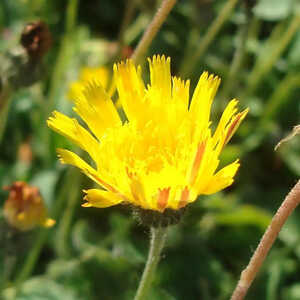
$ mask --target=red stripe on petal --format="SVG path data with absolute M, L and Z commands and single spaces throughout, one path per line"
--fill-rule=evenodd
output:
M 98 177 L 98 176 L 91 174 L 95 179 L 97 182 L 98 180 L 98 183 L 108 190 L 115 193 L 118 193 L 118 191 L 113 187 Z
M 191 183 L 193 184 L 195 180 L 201 163 L 203 156 L 205 150 L 206 144 L 205 142 L 200 142 L 202 143 L 199 143 L 197 151 L 192 168 L 191 175 Z
M 226 136 L 225 140 L 224 145 L 226 145 L 234 133 L 238 126 L 240 122 L 240 120 L 243 115 L 243 113 L 239 113 L 239 115 L 238 113 L 234 120 L 230 126 L 226 135 Z
M 180 202 L 179 200 L 178 207 L 179 209 L 187 205 L 190 192 L 188 188 L 189 187 L 185 187 L 182 192 L 181 195 Z
M 157 205 L 158 209 L 162 211 L 165 209 L 168 203 L 168 200 L 170 191 L 170 187 L 168 188 L 160 189 L 158 194 Z
M 124 199 L 124 201 L 127 201 L 127 197 L 115 188 L 98 177 L 98 176 L 91 174 L 96 181 L 103 187 L 107 190 L 114 193 L 118 195 Z

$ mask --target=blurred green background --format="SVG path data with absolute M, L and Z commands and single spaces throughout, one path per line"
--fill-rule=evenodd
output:
M 300 120 L 300 5 L 298 0 L 217 0 L 183 0 L 178 2 L 148 50 L 147 55 L 164 54 L 172 58 L 172 74 L 191 79 L 192 90 L 204 69 L 222 77 L 222 84 L 215 100 L 212 119 L 217 120 L 226 104 L 232 97 L 239 98 L 241 108 L 250 107 L 250 113 L 222 155 L 222 163 L 229 163 L 239 156 L 241 166 L 234 184 L 224 191 L 208 197 L 201 196 L 187 211 L 181 223 L 171 228 L 166 246 L 149 299 L 158 300 L 184 299 L 221 300 L 230 297 L 241 271 L 248 262 L 272 216 L 300 175 L 300 140 L 296 137 L 274 153 L 274 147 Z M 121 206 L 105 209 L 81 208 L 82 188 L 92 187 L 92 182 L 71 167 L 59 165 L 55 150 L 59 146 L 79 151 L 66 140 L 46 127 L 46 119 L 55 108 L 71 115 L 71 103 L 66 97 L 70 83 L 77 79 L 80 69 L 85 66 L 111 66 L 118 56 L 132 52 L 161 1 L 147 0 L 77 0 L 0 0 L 0 77 L 5 76 L 3 67 L 19 44 L 20 35 L 27 22 L 42 20 L 47 23 L 52 34 L 52 47 L 44 58 L 40 81 L 27 88 L 13 90 L 0 148 L 0 186 L 8 185 L 17 180 L 23 180 L 40 188 L 51 217 L 58 221 L 52 229 L 36 229 L 29 232 L 16 234 L 13 239 L 7 237 L 7 228 L 1 212 L 0 244 L 0 273 L 2 293 L 0 299 L 14 299 L 16 283 L 20 286 L 17 300 L 63 299 L 67 300 L 120 299 L 132 299 L 147 256 L 149 234 L 147 229 L 136 222 L 129 207 Z M 288 300 L 300 299 L 300 209 L 296 210 L 284 227 L 261 271 L 250 290 L 247 299 Z M 1 190 L 1 208 L 9 193 Z M 130 47 L 120 52 L 120 43 Z M 2 108 L 0 122 L 4 122 Z

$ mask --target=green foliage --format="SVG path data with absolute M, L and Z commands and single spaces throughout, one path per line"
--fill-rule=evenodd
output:
M 18 300 L 39 300 L 43 299 L 48 300 L 60 300 L 58 299 L 75 300 L 75 299 L 82 300 L 87 298 L 81 297 L 76 292 L 76 290 L 69 288 L 65 285 L 43 277 L 44 276 L 39 277 L 35 277 L 25 282 L 22 288 L 17 297 Z M 4 299 L 10 299 L 11 295 L 8 289 L 7 294 Z
M 259 17 L 264 20 L 269 21 L 276 21 L 281 20 L 286 18 L 292 14 L 297 2 L 296 0 L 288 0 L 284 1 L 278 0 L 260 0 L 254 9 L 254 13 Z

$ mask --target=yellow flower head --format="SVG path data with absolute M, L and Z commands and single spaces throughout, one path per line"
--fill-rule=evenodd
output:
M 9 191 L 9 196 L 4 205 L 4 216 L 9 224 L 14 227 L 22 231 L 26 231 L 34 228 L 39 225 L 46 227 L 50 227 L 55 224 L 55 221 L 47 217 L 47 212 L 40 194 L 38 188 L 31 186 L 26 183 L 21 181 L 17 181 L 10 186 L 3 188 Z
M 107 67 L 85 67 L 80 70 L 79 79 L 71 84 L 68 93 L 68 97 L 71 101 L 72 100 L 76 99 L 78 96 L 78 94 L 82 93 L 89 81 L 91 81 L 95 78 L 97 78 L 101 83 L 104 88 L 107 89 L 109 84 L 110 78 L 110 73 Z
M 131 60 L 114 65 L 114 72 L 119 98 L 127 118 L 126 122 L 122 123 L 111 99 L 97 80 L 89 83 L 82 94 L 76 98 L 74 110 L 86 124 L 89 130 L 80 125 L 76 119 L 72 119 L 56 111 L 48 121 L 48 125 L 54 130 L 70 139 L 89 154 L 95 163 L 95 167 L 90 166 L 73 152 L 63 149 L 57 149 L 62 163 L 74 165 L 93 180 L 103 188 L 84 190 L 86 203 L 82 206 L 107 207 L 122 203 L 130 203 L 144 209 L 162 212 L 168 208 L 177 210 L 196 200 L 198 195 L 214 193 L 232 184 L 239 165 L 237 160 L 218 171 L 219 155 L 247 114 L 247 109 L 242 112 L 237 111 L 237 100 L 231 100 L 223 113 L 216 130 L 212 133 L 209 119 L 212 102 L 221 80 L 205 72 L 201 76 L 190 103 L 189 98 L 189 82 L 170 75 L 170 59 L 163 56 L 155 56 L 149 60 L 150 72 L 150 82 L 146 87 L 141 76 L 141 67 L 136 68 Z

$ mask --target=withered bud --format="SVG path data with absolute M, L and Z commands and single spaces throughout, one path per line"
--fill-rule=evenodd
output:
M 52 44 L 52 37 L 47 24 L 42 21 L 32 22 L 27 24 L 24 29 L 21 35 L 21 41 L 20 41 L 22 45 L 25 49 L 29 57 L 34 60 L 38 60 L 46 54 L 50 48 Z
M 39 225 L 46 227 L 50 227 L 54 225 L 55 221 L 47 217 L 47 210 L 44 204 L 41 196 L 37 187 L 30 186 L 26 182 L 18 181 L 9 186 L 2 188 L 9 191 L 9 195 L 4 205 L 4 216 L 7 222 L 12 226 L 19 230 L 24 231 L 30 230 Z

